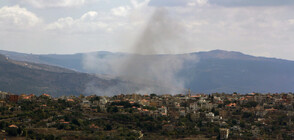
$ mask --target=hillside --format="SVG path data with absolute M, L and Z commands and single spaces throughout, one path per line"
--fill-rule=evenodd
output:
M 96 88 L 101 88 L 109 86 L 116 83 L 116 81 L 110 80 L 105 80 L 89 74 L 80 73 L 62 68 L 41 64 L 36 64 L 27 62 L 17 61 L 11 60 L 4 56 L 0 55 L 0 90 L 18 94 L 25 93 L 33 93 L 39 95 L 43 93 L 48 93 L 54 96 L 69 95 L 78 95 L 84 93 L 91 92 L 86 90 L 89 83 L 95 83 Z
M 231 93 L 236 91 L 237 92 L 245 93 L 254 92 L 268 93 L 269 92 L 294 92 L 294 88 L 292 84 L 294 81 L 294 62 L 292 61 L 278 59 L 259 57 L 255 57 L 243 54 L 238 52 L 216 51 L 210 52 L 196 53 L 201 60 L 196 64 L 198 65 L 186 66 L 190 68 L 184 69 L 181 73 L 185 78 L 193 77 L 191 81 L 186 86 L 198 91 L 210 93 L 211 92 L 227 92 Z
M 199 52 L 187 54 L 191 56 L 195 56 L 195 60 L 192 60 L 185 62 L 183 68 L 175 75 L 179 79 L 184 79 L 185 83 L 185 88 L 190 88 L 195 92 L 200 93 L 225 92 L 229 93 L 234 92 L 246 93 L 251 92 L 260 92 L 264 93 L 271 92 L 294 92 L 294 86 L 291 84 L 294 83 L 294 62 L 292 61 L 279 59 L 260 57 L 256 57 L 237 52 L 218 50 L 206 52 Z M 39 55 L 25 54 L 12 52 L 0 51 L 0 55 L 1 53 L 12 59 L 41 63 L 59 66 L 82 72 L 104 74 L 112 75 L 111 71 L 105 71 L 102 67 L 109 65 L 110 59 L 116 59 L 131 55 L 129 54 L 124 54 L 105 52 L 92 53 L 96 58 L 100 58 L 108 61 L 102 61 L 96 62 L 97 67 L 94 71 L 90 69 L 85 69 L 83 63 L 87 54 L 59 55 Z M 178 54 L 180 55 L 156 55 L 142 56 L 144 60 L 150 58 L 175 57 L 180 59 L 184 55 Z

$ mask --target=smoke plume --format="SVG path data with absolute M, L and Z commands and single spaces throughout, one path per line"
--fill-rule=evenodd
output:
M 141 34 L 133 45 L 131 54 L 90 54 L 85 57 L 85 68 L 95 72 L 114 76 L 113 78 L 119 79 L 123 81 L 103 89 L 95 89 L 95 83 L 90 83 L 87 90 L 96 93 L 105 95 L 125 93 L 152 93 L 163 94 L 167 93 L 172 94 L 181 93 L 185 88 L 185 80 L 178 76 L 178 72 L 182 69 L 186 61 L 196 61 L 195 57 L 188 54 L 176 55 L 169 54 L 174 53 L 173 46 L 180 46 L 185 44 L 184 39 L 180 37 L 182 32 L 181 26 L 169 18 L 168 13 L 165 9 L 160 8 L 155 11 Z

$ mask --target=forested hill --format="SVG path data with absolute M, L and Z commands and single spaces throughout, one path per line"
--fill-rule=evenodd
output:
M 43 93 L 48 93 L 54 96 L 71 95 L 78 95 L 86 92 L 87 84 L 90 82 L 94 82 L 97 88 L 101 88 L 109 86 L 116 83 L 118 81 L 110 80 L 105 80 L 90 74 L 81 73 L 66 69 L 58 67 L 41 64 L 37 64 L 33 63 L 18 61 L 8 59 L 6 56 L 0 55 L 0 90 L 9 92 L 17 94 L 25 93 L 30 94 L 28 93 L 33 93 L 39 95 Z

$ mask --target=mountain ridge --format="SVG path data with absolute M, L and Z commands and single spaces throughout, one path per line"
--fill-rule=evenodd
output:
M 39 95 L 43 93 L 48 93 L 53 96 L 72 95 L 87 94 L 85 91 L 87 87 L 86 83 L 93 82 L 97 83 L 96 86 L 101 87 L 105 86 L 106 87 L 117 82 L 113 80 L 108 80 L 102 79 L 96 76 L 84 73 L 81 73 L 54 66 L 51 66 L 43 64 L 36 64 L 28 62 L 11 60 L 4 56 L 0 54 L 0 90 L 10 92 L 15 94 L 28 93 L 33 93 Z
M 129 55 L 133 55 L 133 53 L 116 52 L 104 51 L 98 51 L 82 53 L 64 54 L 35 54 L 23 53 L 12 51 L 0 50 L 0 54 L 4 55 L 8 57 L 13 57 L 10 59 L 15 59 L 15 57 L 18 61 L 20 58 L 31 57 L 35 56 L 34 57 L 38 58 L 38 56 L 79 56 L 89 54 L 99 54 L 103 55 L 108 54 L 118 54 Z M 294 60 L 285 59 L 281 58 L 272 57 L 258 56 L 251 55 L 236 51 L 230 51 L 226 50 L 216 49 L 217 50 L 204 51 L 192 52 L 188 53 L 170 54 L 146 54 L 149 55 L 178 55 L 193 54 L 206 56 L 219 55 L 226 55 L 231 54 L 228 56 L 232 56 L 232 54 L 234 54 L 233 56 L 241 56 L 245 58 L 253 57 L 257 59 L 271 59 L 276 60 L 293 61 L 294 63 Z M 142 55 L 140 54 L 134 54 L 137 55 Z M 19 58 L 16 57 L 18 56 Z M 209 55 L 206 55 L 207 54 Z
M 291 83 L 294 83 L 294 61 L 281 59 L 252 56 L 238 52 L 232 51 L 215 50 L 207 52 L 199 52 L 184 54 L 175 54 L 167 55 L 163 54 L 157 55 L 142 55 L 145 57 L 170 57 L 181 58 L 181 56 L 189 55 L 196 56 L 193 62 L 186 61 L 183 63 L 183 67 L 176 75 L 178 79 L 185 79 L 185 89 L 191 88 L 195 92 L 207 93 L 222 92 L 230 93 L 235 92 L 245 93 L 252 92 L 259 92 L 263 93 L 272 92 L 294 92 L 294 88 Z M 9 59 L 16 59 L 29 60 L 35 63 L 39 63 L 58 66 L 79 72 L 92 73 L 104 75 L 110 75 L 110 78 L 113 73 L 105 73 L 102 69 L 103 66 L 108 66 L 109 59 L 114 59 L 119 60 L 120 64 L 121 57 L 133 55 L 125 53 L 97 52 L 87 53 L 85 54 L 81 53 L 70 55 L 32 55 L 30 58 L 30 54 L 23 55 L 18 53 L 13 55 L 13 52 L 6 52 Z M 93 65 L 97 65 L 93 71 L 86 69 L 84 65 L 85 56 L 90 55 L 96 59 L 103 60 L 98 62 L 94 61 Z M 4 52 L 1 50 L 0 54 Z

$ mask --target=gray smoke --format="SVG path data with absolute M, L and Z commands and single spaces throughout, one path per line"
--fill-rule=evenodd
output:
M 86 55 L 84 64 L 86 69 L 100 73 L 116 76 L 112 78 L 122 79 L 123 82 L 108 87 L 104 89 L 99 89 L 95 88 L 95 83 L 89 83 L 87 90 L 89 92 L 105 95 L 110 95 L 124 93 L 152 93 L 163 94 L 167 93 L 172 94 L 181 93 L 185 88 L 185 83 L 186 81 L 178 76 L 178 72 L 182 69 L 186 61 L 193 61 L 197 60 L 195 57 L 188 54 L 178 55 L 172 55 L 168 53 L 173 53 L 174 46 L 180 46 L 186 43 L 180 35 L 184 32 L 179 24 L 169 18 L 168 13 L 165 9 L 160 8 L 155 11 L 147 24 L 145 29 L 134 44 L 132 48 L 132 54 L 112 54 L 106 55 L 92 54 Z M 167 55 L 159 55 L 162 53 Z
M 171 53 L 172 51 L 173 50 L 169 48 L 176 48 L 172 46 L 179 45 L 181 45 L 178 43 L 182 41 L 175 41 L 181 39 L 181 35 L 179 35 L 183 33 L 183 30 L 181 30 L 181 26 L 176 22 L 172 20 L 169 18 L 168 13 L 165 9 L 161 8 L 158 8 L 151 17 L 145 28 L 145 29 L 139 38 L 138 38 L 133 47 L 133 53 L 140 54 L 150 54 L 167 53 Z

